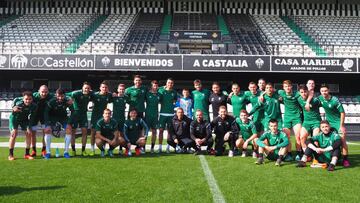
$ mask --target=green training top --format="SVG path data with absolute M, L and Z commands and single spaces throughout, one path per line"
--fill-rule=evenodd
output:
M 282 100 L 284 104 L 285 108 L 284 116 L 287 117 L 293 117 L 300 118 L 301 116 L 301 108 L 298 102 L 298 98 L 301 97 L 299 92 L 298 91 L 294 92 L 293 91 L 290 95 L 288 94 L 283 90 L 279 90 L 278 93 L 281 98 L 282 96 Z
M 281 115 L 280 104 L 279 99 L 279 95 L 275 93 L 270 97 L 269 95 L 265 94 L 264 97 L 264 101 L 261 105 L 265 106 L 264 107 L 265 115 L 266 118 L 271 119 L 277 119 L 282 118 Z
M 87 95 L 83 94 L 82 90 L 75 90 L 77 91 L 73 91 L 65 94 L 67 95 L 65 96 L 69 96 L 73 101 L 73 105 L 72 106 L 73 110 L 78 111 L 76 112 L 86 113 L 88 109 L 88 104 L 91 99 L 92 92 L 88 92 L 90 93 Z
M 277 132 L 277 134 L 272 134 L 271 131 L 266 131 L 261 136 L 256 142 L 259 147 L 263 147 L 267 146 L 262 142 L 265 140 L 269 141 L 268 142 L 268 146 L 276 146 L 277 149 L 284 147 L 286 147 L 289 143 L 289 142 L 288 138 L 284 132 L 280 131 Z
M 124 128 L 123 133 L 124 131 L 124 137 L 127 142 L 131 142 L 134 143 L 140 138 L 140 134 L 144 128 L 144 135 L 147 136 L 149 130 L 147 125 L 144 121 L 144 120 L 140 118 L 137 118 L 134 120 L 129 119 L 125 121 Z
M 44 119 L 45 123 L 49 125 L 51 122 L 55 122 L 60 121 L 58 122 L 63 122 L 67 120 L 67 111 L 66 109 L 70 106 L 67 102 L 69 101 L 65 98 L 62 102 L 57 101 L 57 98 L 53 97 L 49 102 L 48 101 L 44 111 Z
M 125 114 L 126 104 L 128 100 L 127 96 L 123 95 L 124 96 L 114 96 L 112 97 L 113 109 L 113 113 L 112 118 L 116 120 L 117 121 L 125 121 Z
M 336 140 L 341 140 L 341 137 L 334 131 L 333 131 L 326 135 L 323 133 L 322 132 L 316 135 L 311 138 L 314 142 L 318 142 L 319 146 L 319 148 L 325 148 L 333 145 Z
M 193 112 L 197 112 L 196 111 L 196 110 L 200 110 L 203 112 L 204 118 L 208 117 L 209 115 L 209 104 L 210 106 L 209 99 L 211 92 L 207 89 L 202 89 L 201 91 L 195 90 L 194 90 L 191 92 L 193 100 Z M 195 113 L 194 114 L 195 117 Z
M 145 112 L 145 100 L 146 92 L 148 91 L 146 87 L 144 86 L 139 87 L 141 88 L 135 88 L 135 86 L 133 86 L 125 89 L 125 95 L 129 98 L 128 102 L 130 106 L 130 109 L 134 108 L 138 111 L 136 112 Z
M 322 96 L 321 95 L 317 98 L 320 100 L 321 104 L 321 105 L 324 109 L 325 110 L 326 118 L 333 127 L 333 124 L 339 124 L 340 122 L 340 113 L 343 113 L 344 111 L 342 104 L 340 102 L 337 97 L 333 96 L 328 100 L 327 100 Z
M 240 135 L 245 141 L 250 138 L 253 134 L 257 134 L 256 126 L 254 124 L 250 119 L 248 122 L 249 123 L 243 123 L 240 118 L 236 118 L 236 120 L 235 120 L 240 130 Z
M 319 113 L 320 101 L 317 99 L 319 98 L 312 98 L 312 100 L 310 102 L 310 111 L 308 111 L 305 109 L 306 101 L 302 97 L 298 97 L 298 101 L 302 109 L 304 117 L 304 122 L 320 122 L 321 120 L 320 111 Z
M 37 116 L 43 117 L 45 108 L 46 107 L 46 103 L 55 96 L 54 95 L 54 94 L 49 92 L 46 98 L 42 99 L 39 92 L 34 92 L 33 95 L 33 102 L 38 106 L 37 109 Z
M 156 117 L 157 119 L 159 111 L 158 110 L 158 105 L 160 101 L 160 94 L 158 93 L 153 93 L 149 91 L 149 92 L 146 93 L 146 103 L 145 116 L 148 117 Z
M 241 109 L 242 110 L 246 110 L 246 104 L 249 103 L 249 102 L 245 94 L 241 94 L 241 93 L 237 95 L 233 94 L 230 99 L 229 102 L 232 106 L 233 108 L 233 114 L 235 117 L 239 117 Z
M 113 139 L 115 135 L 114 134 L 118 129 L 118 124 L 115 119 L 111 118 L 109 122 L 104 122 L 106 121 L 102 118 L 97 121 L 95 129 L 96 131 L 100 131 L 100 134 L 108 139 Z
M 28 121 L 32 119 L 36 116 L 37 109 L 37 105 L 33 102 L 28 106 L 25 105 L 22 99 L 24 99 L 21 97 L 19 97 L 14 99 L 12 107 L 18 106 L 17 107 L 21 108 L 21 112 L 12 112 L 11 114 L 13 118 L 17 121 L 21 122 L 24 121 Z
M 174 90 L 167 90 L 163 87 L 162 87 L 160 88 L 159 88 L 160 102 L 161 106 L 160 113 L 163 114 L 168 114 L 174 115 L 175 101 L 176 103 L 177 97 L 177 92 Z
M 251 115 L 253 115 L 253 122 L 261 122 L 264 117 L 264 108 L 261 106 L 260 106 L 257 108 L 259 102 L 258 98 L 261 94 L 262 93 L 261 91 L 257 91 L 256 94 L 253 94 L 249 91 L 247 91 L 244 93 L 247 98 L 247 100 L 251 103 L 252 107 L 251 111 L 248 113 Z
M 92 112 L 92 115 L 98 115 L 98 116 L 103 114 L 103 111 L 107 108 L 107 104 L 112 102 L 112 94 L 110 93 L 106 93 L 108 94 L 101 95 L 100 92 L 97 92 L 92 95 L 91 100 L 94 104 Z

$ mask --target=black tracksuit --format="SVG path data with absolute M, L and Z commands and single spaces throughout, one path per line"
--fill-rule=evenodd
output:
M 224 120 L 219 116 L 213 119 L 212 123 L 211 121 L 211 126 L 216 136 L 215 139 L 215 149 L 217 153 L 222 152 L 224 152 L 225 148 L 224 147 L 224 143 L 227 142 L 229 143 L 230 150 L 234 150 L 235 144 L 237 137 L 235 133 L 233 133 L 233 123 L 235 122 L 235 118 L 231 116 L 227 115 Z M 224 136 L 227 132 L 231 132 L 231 136 L 230 134 L 228 141 L 224 141 Z
M 205 137 L 205 142 L 201 145 L 203 146 L 207 146 L 207 150 L 209 150 L 212 148 L 213 144 L 212 132 L 210 123 L 209 122 L 204 120 L 200 122 L 199 122 L 196 120 L 195 120 L 191 122 L 190 127 L 190 134 L 191 138 L 195 141 L 195 139 L 204 139 Z M 198 145 L 196 150 L 200 150 L 200 145 L 199 147 Z
M 167 139 L 167 143 L 171 146 L 175 148 L 177 144 L 173 141 L 177 138 L 179 142 L 178 145 L 182 148 L 186 148 L 191 147 L 195 148 L 195 142 L 191 139 L 190 134 L 190 124 L 192 120 L 186 116 L 184 115 L 182 120 L 179 120 L 175 115 L 172 120 L 172 124 L 170 126 L 169 131 L 170 135 L 168 141 Z
M 219 94 L 212 93 L 209 98 L 209 102 L 212 106 L 213 115 L 213 119 L 217 117 L 218 115 L 219 107 L 223 105 L 224 106 L 228 105 L 227 104 L 227 96 L 221 93 Z

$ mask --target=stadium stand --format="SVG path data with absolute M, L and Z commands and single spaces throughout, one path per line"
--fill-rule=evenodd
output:
M 212 14 L 198 13 L 175 13 L 173 16 L 173 20 L 172 29 L 175 30 L 208 30 L 206 31 L 213 30 L 218 30 L 218 26 L 216 22 L 217 22 L 216 15 Z

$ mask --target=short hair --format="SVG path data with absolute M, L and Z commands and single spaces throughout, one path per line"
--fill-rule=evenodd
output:
M 227 107 L 225 105 L 221 105 L 219 108 L 219 110 L 223 109 L 227 110 Z
M 87 85 L 91 86 L 92 85 L 88 82 L 87 81 L 83 82 L 83 85 L 81 86 Z
M 59 88 L 56 90 L 56 94 L 60 95 L 64 95 L 65 93 L 65 91 L 63 89 Z
M 182 91 L 191 91 L 187 88 L 183 88 Z
M 103 112 L 105 113 L 106 112 L 111 112 L 109 113 L 113 112 L 108 108 L 106 108 L 106 110 L 105 108 Z
M 184 112 L 183 108 L 182 107 L 178 107 L 176 110 L 176 113 L 179 109 L 180 110 Z
M 109 86 L 109 82 L 106 80 L 105 80 L 101 82 L 100 85 L 104 85 Z
M 248 115 L 249 115 L 247 111 L 244 109 L 243 108 L 240 112 L 240 114 L 243 113 L 247 114 Z
M 320 125 L 323 124 L 331 125 L 330 124 L 328 120 L 323 120 L 320 122 Z
M 158 84 L 158 81 L 156 80 L 152 80 L 151 83 L 152 85 L 157 84 Z
M 195 84 L 193 85 L 197 84 L 201 84 L 201 80 L 199 79 L 195 79 L 193 83 Z
M 269 86 L 274 87 L 273 84 L 274 83 L 269 82 L 265 84 L 267 85 L 265 86 Z
M 283 83 L 284 86 L 285 84 L 288 85 L 292 85 L 292 82 L 289 80 L 284 80 Z
M 306 85 L 302 84 L 300 84 L 298 89 L 301 90 L 308 91 L 308 89 Z
M 174 82 L 174 79 L 170 77 L 166 79 L 168 80 L 167 81 L 169 80 Z
M 22 94 L 23 97 L 28 96 L 33 97 L 32 92 L 30 91 L 24 91 Z
M 275 119 L 270 119 L 269 123 L 274 123 L 278 124 L 278 121 Z
M 249 81 L 249 86 L 252 85 L 256 85 L 257 87 L 257 84 L 255 82 L 251 81 L 250 83 Z
M 211 86 L 216 85 L 220 87 L 220 83 L 216 81 L 215 80 L 212 84 L 213 85 Z
M 234 86 L 238 86 L 239 88 L 239 84 L 238 83 L 234 83 L 233 82 L 232 87 Z
M 324 84 L 321 84 L 320 89 L 322 88 L 326 88 L 329 89 L 329 87 L 326 83 L 322 83 Z
M 258 80 L 259 81 L 257 82 L 262 81 L 266 82 L 267 81 L 263 78 L 259 78 Z
M 197 109 L 195 113 L 202 112 L 200 113 L 204 113 L 199 109 Z
M 129 113 L 133 111 L 135 111 L 137 114 L 137 109 L 135 108 L 130 108 L 129 111 Z
M 141 79 L 141 76 L 139 75 L 134 75 L 133 79 L 135 80 L 137 78 Z
M 125 84 L 121 83 L 117 86 L 120 87 L 124 87 L 125 89 Z

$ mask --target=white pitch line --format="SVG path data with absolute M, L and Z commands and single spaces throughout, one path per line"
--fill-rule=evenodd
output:
M 204 155 L 200 155 L 199 157 L 205 176 L 213 197 L 213 202 L 216 203 L 224 203 L 226 202 L 222 193 L 219 188 L 217 184 L 217 182 L 213 175 Z
M 360 145 L 359 143 L 346 142 L 348 143 L 346 144 L 353 145 Z

